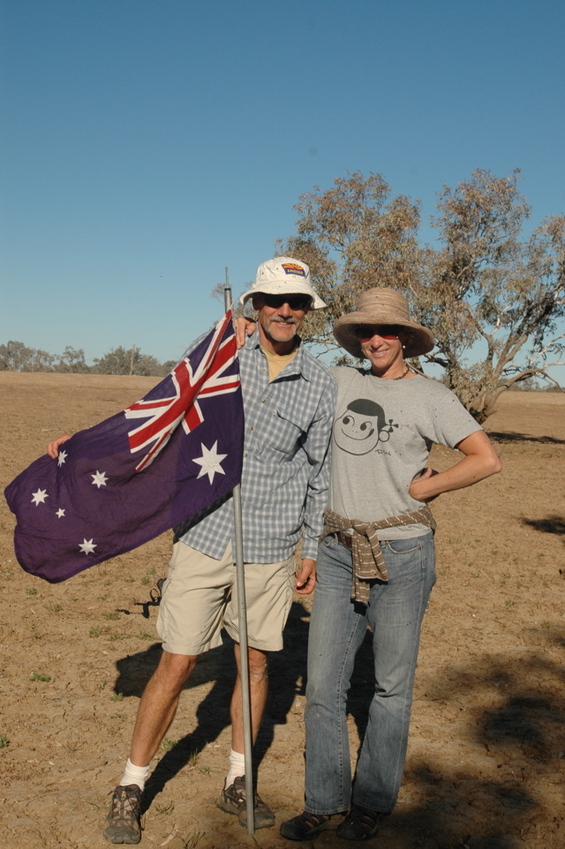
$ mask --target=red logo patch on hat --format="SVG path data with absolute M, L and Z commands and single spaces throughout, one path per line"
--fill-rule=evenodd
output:
M 286 274 L 290 274 L 297 275 L 302 277 L 306 277 L 305 269 L 301 266 L 295 263 L 283 263 L 282 266 Z

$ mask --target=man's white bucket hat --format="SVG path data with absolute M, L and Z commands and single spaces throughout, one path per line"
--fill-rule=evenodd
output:
M 316 293 L 312 287 L 309 266 L 305 263 L 291 257 L 276 257 L 261 264 L 258 268 L 254 285 L 240 297 L 240 303 L 244 304 L 255 295 L 260 293 L 276 295 L 284 295 L 301 294 L 308 295 L 311 299 L 310 309 L 321 309 L 327 306 Z

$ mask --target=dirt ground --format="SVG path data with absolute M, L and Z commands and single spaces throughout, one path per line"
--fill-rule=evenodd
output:
M 398 807 L 369 845 L 387 849 L 560 849 L 565 845 L 564 798 L 565 748 L 565 633 L 563 622 L 565 587 L 565 395 L 510 392 L 499 400 L 499 409 L 486 423 L 504 461 L 504 473 L 469 490 L 442 496 L 433 505 L 438 524 L 438 580 L 425 622 L 418 672 L 407 766 Z M 161 652 L 154 627 L 157 608 L 149 603 L 157 580 L 165 574 L 171 543 L 170 534 L 55 586 L 27 575 L 16 562 L 11 544 L 14 520 L 3 499 L 0 508 L 1 673 L 0 682 L 0 848 L 5 849 L 96 849 L 108 846 L 101 834 L 111 790 L 122 774 L 140 694 Z M 270 700 L 259 743 L 259 792 L 276 812 L 277 826 L 248 835 L 235 819 L 216 808 L 230 746 L 228 702 L 234 673 L 229 645 L 204 656 L 183 695 L 178 715 L 158 755 L 145 797 L 143 846 L 174 849 L 289 848 L 293 844 L 278 835 L 279 822 L 302 810 L 304 677 L 309 604 L 297 596 L 288 626 L 284 652 L 272 656 Z M 47 438 L 94 424 L 142 396 L 155 379 L 84 375 L 0 373 L 0 400 L 5 422 L 0 479 L 2 488 L 45 449 Z M 362 647 L 349 719 L 354 756 L 370 693 L 370 648 Z M 332 829 L 307 845 L 322 849 L 358 845 L 338 839 Z M 452 451 L 434 448 L 434 466 L 452 463 Z

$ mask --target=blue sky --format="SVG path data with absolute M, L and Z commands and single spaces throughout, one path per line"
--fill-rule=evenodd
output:
M 68 345 L 84 349 L 88 362 L 115 346 L 137 346 L 161 360 L 176 359 L 187 344 L 218 317 L 220 307 L 209 295 L 228 267 L 235 295 L 253 278 L 258 264 L 273 255 L 275 240 L 293 234 L 298 196 L 353 171 L 382 173 L 394 193 L 421 199 L 425 215 L 434 212 L 437 191 L 469 177 L 477 167 L 505 176 L 515 168 L 522 169 L 521 189 L 533 207 L 533 226 L 547 215 L 565 212 L 565 120 L 563 111 L 565 4 L 560 0 L 253 0 L 0 0 L 1 107 L 0 154 L 1 278 L 0 344 L 12 339 L 58 354 Z

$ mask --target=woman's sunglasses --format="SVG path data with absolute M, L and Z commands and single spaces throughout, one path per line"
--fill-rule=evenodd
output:
M 399 326 L 393 325 L 361 325 L 356 327 L 356 336 L 362 341 L 370 340 L 373 336 L 377 335 L 384 339 L 398 339 L 401 329 Z

